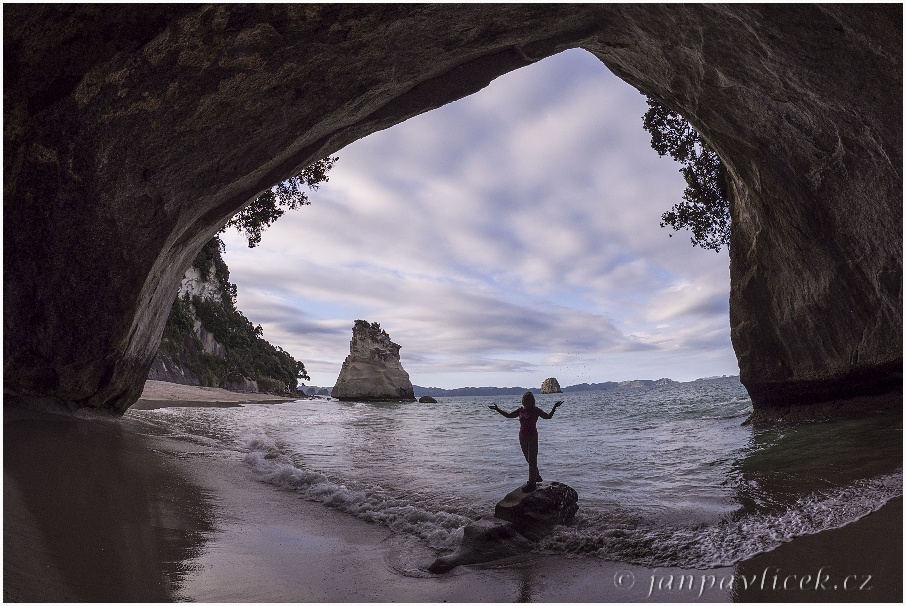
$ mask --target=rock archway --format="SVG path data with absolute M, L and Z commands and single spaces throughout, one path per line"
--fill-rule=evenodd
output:
M 902 381 L 902 10 L 901 6 L 733 5 L 270 5 L 4 6 L 5 96 L 4 157 L 4 388 L 7 402 L 41 402 L 122 412 L 138 397 L 181 274 L 199 249 L 231 215 L 266 187 L 355 140 L 480 89 L 493 78 L 567 48 L 584 47 L 626 81 L 684 114 L 719 152 L 730 170 L 735 194 L 731 256 L 731 329 L 742 375 L 758 414 L 809 403 L 809 409 L 900 405 Z

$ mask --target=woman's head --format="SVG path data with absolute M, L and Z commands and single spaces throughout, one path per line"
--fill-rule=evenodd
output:
M 522 397 L 522 406 L 529 409 L 535 407 L 535 399 L 533 393 L 530 391 L 526 391 Z

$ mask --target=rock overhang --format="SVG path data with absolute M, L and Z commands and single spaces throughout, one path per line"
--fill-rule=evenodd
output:
M 683 114 L 721 155 L 732 178 L 731 332 L 743 379 L 758 411 L 806 404 L 860 401 L 863 409 L 898 406 L 902 376 L 902 6 L 791 5 L 313 5 L 133 6 L 109 15 L 95 6 L 5 6 L 4 215 L 8 228 L 4 238 L 4 387 L 10 401 L 34 399 L 123 412 L 138 396 L 180 277 L 198 250 L 230 216 L 263 189 L 354 140 L 481 89 L 495 77 L 567 48 L 585 47 L 624 80 Z

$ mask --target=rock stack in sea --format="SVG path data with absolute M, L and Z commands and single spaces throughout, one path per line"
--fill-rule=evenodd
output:
M 542 394 L 558 393 L 562 393 L 561 388 L 556 378 L 551 377 L 546 379 L 542 382 L 541 389 Z
M 369 401 L 415 401 L 413 387 L 408 374 L 402 367 L 399 352 L 401 346 L 392 342 L 387 332 L 381 329 L 380 324 L 357 319 L 354 324 L 349 354 L 343 364 L 335 386 L 332 391 L 332 397 L 342 400 Z

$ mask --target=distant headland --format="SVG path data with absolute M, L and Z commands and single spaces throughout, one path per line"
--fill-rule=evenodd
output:
M 414 397 L 419 398 L 423 396 L 444 397 L 485 396 L 507 396 L 522 395 L 525 391 L 530 391 L 535 394 L 541 394 L 542 390 L 537 387 L 465 387 L 449 389 L 413 385 Z M 616 382 L 610 381 L 595 383 L 583 383 L 561 388 L 562 393 L 569 393 L 605 390 L 613 390 L 622 388 L 635 389 L 643 389 L 667 386 L 682 383 L 668 378 L 662 378 L 655 380 L 642 379 Z M 306 386 L 302 388 L 308 395 L 330 395 L 329 388 L 313 386 Z M 699 381 L 739 378 L 738 375 L 724 375 L 695 379 Z

